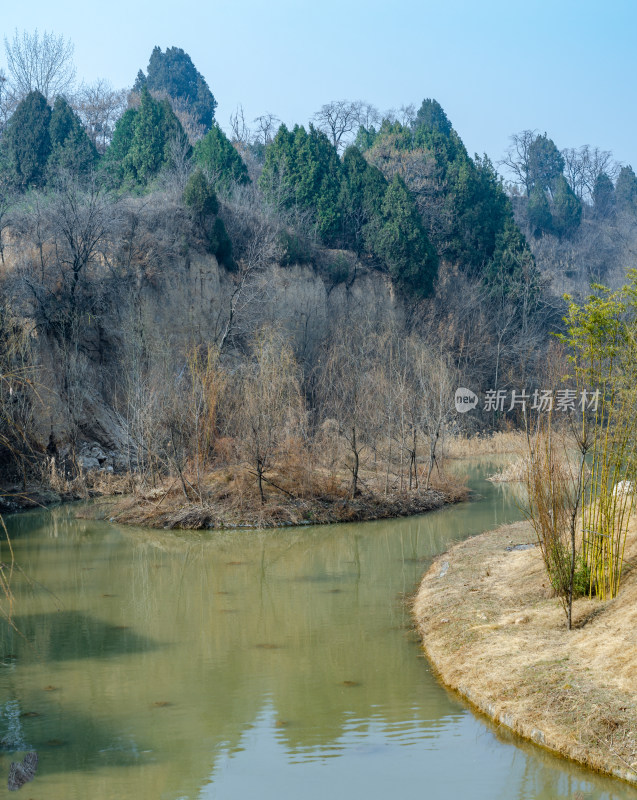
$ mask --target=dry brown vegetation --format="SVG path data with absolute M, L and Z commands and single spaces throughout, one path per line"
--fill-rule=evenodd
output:
M 97 445 L 107 452 L 113 471 L 135 476 L 121 479 L 141 498 L 174 482 L 183 504 L 204 507 L 221 502 L 206 477 L 229 467 L 257 485 L 260 505 L 303 498 L 307 482 L 316 487 L 317 452 L 323 469 L 338 476 L 340 493 L 347 473 L 349 501 L 356 506 L 360 492 L 388 498 L 414 495 L 413 508 L 420 508 L 419 494 L 441 478 L 443 443 L 451 456 L 507 451 L 519 433 L 452 442 L 448 437 L 463 424 L 454 411 L 453 395 L 461 377 L 477 388 L 500 375 L 510 383 L 519 372 L 520 342 L 526 342 L 524 375 L 532 376 L 547 359 L 540 359 L 549 311 L 538 328 L 526 325 L 509 340 L 512 309 L 507 307 L 496 336 L 485 293 L 446 265 L 441 271 L 436 299 L 414 304 L 400 296 L 376 267 L 348 254 L 347 278 L 332 269 L 344 252 L 327 251 L 308 235 L 301 267 L 284 248 L 284 232 L 308 227 L 265 202 L 254 187 L 232 190 L 221 199 L 223 220 L 233 245 L 233 258 L 224 266 L 213 258 L 183 200 L 183 174 L 168 172 L 155 191 L 142 197 L 114 197 L 96 183 L 83 185 L 66 178 L 45 196 L 36 192 L 24 201 L 13 197 L 2 219 L 0 284 L 11 305 L 0 329 L 0 350 L 10 351 L 9 366 L 17 359 L 12 337 L 22 335 L 28 347 L 24 354 L 32 385 L 44 387 L 39 397 L 23 383 L 10 399 L 0 397 L 1 413 L 21 414 L 17 460 L 0 437 L 0 459 L 23 468 L 22 484 L 40 482 L 67 496 L 95 492 L 108 480 L 87 475 L 86 451 Z M 476 428 L 495 423 L 480 412 L 470 424 Z M 0 471 L 2 483 L 15 485 L 22 476 Z M 57 447 L 53 469 L 46 445 L 51 435 Z M 241 496 L 253 500 L 252 488 Z M 322 486 L 309 492 L 321 497 Z M 366 483 L 373 473 L 373 491 Z
M 462 435 L 450 436 L 444 441 L 444 452 L 446 457 L 458 459 L 482 455 L 503 454 L 516 454 L 523 455 L 527 450 L 527 441 L 524 431 L 518 430 L 509 430 L 475 434 L 471 436 Z
M 547 577 L 539 548 L 532 545 L 536 537 L 528 523 L 516 523 L 465 541 L 439 557 L 425 575 L 413 605 L 414 614 L 427 653 L 443 680 L 491 717 L 537 743 L 595 769 L 637 783 L 637 645 L 634 634 L 637 623 L 637 572 L 629 568 L 637 560 L 637 523 L 632 518 L 626 551 L 625 579 L 615 600 L 604 602 L 581 597 L 573 602 L 573 631 L 564 629 L 561 602 L 555 597 Z M 528 543 L 532 546 L 519 550 L 511 548 Z
M 462 482 L 447 477 L 432 481 L 431 488 L 409 491 L 393 486 L 385 492 L 385 475 L 363 469 L 359 478 L 364 488 L 355 497 L 351 498 L 351 479 L 345 471 L 336 472 L 316 462 L 310 473 L 302 461 L 291 459 L 288 454 L 284 462 L 274 464 L 263 482 L 265 502 L 261 502 L 260 493 L 254 472 L 249 465 L 242 464 L 214 469 L 207 473 L 203 481 L 205 502 L 186 501 L 178 480 L 166 478 L 155 488 L 136 486 L 134 494 L 114 503 L 99 504 L 83 514 L 102 514 L 120 523 L 168 529 L 177 528 L 187 529 L 248 527 L 259 528 L 371 520 L 413 515 L 466 499 L 468 491 Z M 112 487 L 103 493 L 113 495 Z

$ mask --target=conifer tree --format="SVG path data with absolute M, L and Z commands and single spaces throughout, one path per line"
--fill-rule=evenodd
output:
M 196 143 L 193 152 L 193 158 L 200 167 L 206 169 L 212 178 L 217 188 L 227 188 L 234 182 L 241 184 L 246 184 L 250 181 L 246 165 L 237 151 L 218 124 L 215 122 L 208 133 Z
M 621 168 L 615 187 L 615 199 L 617 208 L 625 212 L 633 213 L 637 213 L 637 178 L 631 166 L 629 165 Z
M 139 109 L 127 111 L 118 122 L 109 148 L 105 156 L 103 165 L 113 187 L 122 188 L 145 187 L 171 162 L 171 147 L 174 140 L 187 147 L 187 138 L 179 121 L 174 114 L 167 100 L 159 101 L 152 97 L 147 87 L 143 86 Z
M 211 128 L 217 103 L 205 80 L 195 67 L 189 55 L 182 48 L 170 47 L 163 53 L 159 47 L 155 47 L 151 54 L 146 77 L 140 69 L 134 86 L 140 92 L 145 85 L 151 92 L 165 93 L 193 115 L 196 122 L 204 127 L 206 131 Z
M 537 238 L 552 231 L 552 220 L 549 202 L 545 190 L 540 186 L 536 184 L 531 191 L 527 206 L 527 218 L 532 235 Z
M 613 213 L 615 202 L 615 189 L 611 179 L 608 174 L 602 171 L 598 175 L 595 182 L 593 192 L 593 202 L 596 215 L 600 217 L 606 217 Z
M 416 298 L 422 298 L 431 294 L 438 267 L 437 256 L 428 239 L 415 204 L 402 178 L 396 175 L 387 190 L 382 205 L 383 223 L 376 237 L 375 252 L 384 259 L 392 277 L 401 288 Z
M 567 238 L 573 235 L 579 227 L 582 214 L 582 206 L 581 202 L 574 193 L 564 176 L 560 174 L 555 183 L 553 194 L 552 223 L 553 229 L 558 236 Z
M 21 101 L 4 129 L 1 142 L 3 170 L 9 183 L 17 188 L 24 189 L 42 185 L 45 180 L 46 168 L 51 149 L 50 127 L 51 111 L 44 96 L 39 91 L 32 91 Z
M 51 152 L 48 163 L 48 170 L 49 176 L 53 176 L 60 170 L 68 171 L 79 177 L 87 175 L 95 165 L 98 157 L 97 150 L 91 141 L 77 116 L 64 97 L 57 96 L 51 116 L 50 126 Z

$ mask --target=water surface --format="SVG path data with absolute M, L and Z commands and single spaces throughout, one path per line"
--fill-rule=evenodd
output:
M 73 507 L 17 516 L 8 521 L 17 560 L 28 577 L 15 577 L 17 634 L 4 627 L 0 634 L 0 793 L 5 790 L 9 763 L 31 748 L 41 754 L 36 778 L 21 793 L 34 800 L 152 800 L 270 798 L 367 798 L 470 798 L 474 800 L 574 798 L 637 799 L 632 787 L 588 773 L 494 728 L 442 688 L 423 657 L 404 602 L 435 555 L 455 541 L 520 516 L 512 495 L 480 478 L 495 467 L 484 462 L 469 468 L 472 485 L 483 498 L 412 519 L 262 532 L 190 533 L 146 531 L 75 519 Z

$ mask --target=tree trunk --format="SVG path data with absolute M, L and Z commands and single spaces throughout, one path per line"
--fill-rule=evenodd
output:
M 358 491 L 357 482 L 358 484 L 359 461 L 359 453 L 357 448 L 356 435 L 356 430 L 355 426 L 352 426 L 352 434 L 351 447 L 354 458 L 354 464 L 352 468 L 352 498 L 356 497 Z

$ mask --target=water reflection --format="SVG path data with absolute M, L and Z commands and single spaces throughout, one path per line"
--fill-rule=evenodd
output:
M 414 519 L 309 529 L 217 534 L 178 533 L 124 529 L 74 519 L 70 509 L 22 516 L 11 521 L 16 556 L 27 573 L 56 594 L 59 612 L 51 596 L 19 576 L 16 580 L 21 637 L 5 628 L 1 633 L 0 702 L 14 710 L 0 717 L 0 739 L 17 718 L 21 732 L 12 747 L 38 749 L 41 758 L 32 793 L 49 798 L 138 798 L 353 797 L 384 798 L 397 792 L 405 796 L 426 787 L 428 797 L 515 798 L 572 797 L 576 789 L 588 797 L 627 798 L 637 796 L 631 788 L 595 777 L 498 735 L 440 687 L 420 652 L 403 598 L 412 591 L 431 558 L 454 541 L 520 515 L 509 494 L 480 479 L 474 470 L 473 484 L 485 499 Z M 9 753 L 0 756 L 0 770 L 8 768 Z

